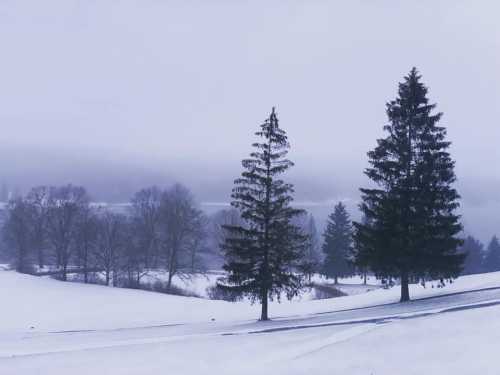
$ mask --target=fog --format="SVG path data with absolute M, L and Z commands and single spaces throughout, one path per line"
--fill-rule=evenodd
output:
M 1 1 L 0 6 L 0 128 L 0 181 L 23 191 L 36 184 L 78 183 L 86 186 L 95 200 L 122 201 L 143 186 L 179 181 L 190 187 L 208 210 L 228 202 L 233 179 L 240 173 L 240 160 L 249 154 L 254 132 L 274 105 L 293 146 L 289 157 L 297 164 L 288 177 L 296 186 L 296 200 L 323 218 L 336 200 L 345 200 L 355 218 L 359 187 L 367 183 L 362 171 L 367 165 L 366 151 L 374 147 L 386 120 L 385 103 L 395 97 L 398 82 L 415 65 L 430 89 L 430 98 L 444 114 L 442 125 L 447 126 L 458 178 L 457 187 L 462 196 L 462 212 L 466 231 L 486 240 L 494 233 L 499 234 L 500 188 L 499 162 L 500 74 L 500 5 L 494 1 L 434 1 L 406 2 L 358 1 L 342 2 L 312 1 L 266 2 L 204 1 L 60 1 Z

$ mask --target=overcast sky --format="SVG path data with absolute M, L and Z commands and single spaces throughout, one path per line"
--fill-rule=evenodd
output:
M 500 234 L 500 49 L 499 2 L 495 1 L 234 1 L 183 0 L 97 1 L 41 1 L 1 0 L 0 5 L 0 181 L 26 189 L 31 184 L 72 182 L 85 184 L 98 199 L 125 196 L 138 187 L 153 183 L 166 184 L 175 180 L 187 184 L 202 202 L 227 202 L 233 179 L 240 173 L 240 160 L 249 153 L 253 133 L 275 105 L 283 128 L 289 133 L 295 167 L 289 176 L 296 185 L 297 198 L 328 211 L 331 200 L 348 199 L 354 211 L 360 185 L 367 183 L 361 171 L 367 166 L 366 152 L 373 148 L 385 122 L 385 103 L 396 96 L 397 84 L 413 65 L 420 70 L 433 102 L 437 102 L 453 145 L 451 151 L 457 162 L 458 188 L 463 197 L 463 213 L 467 231 L 486 239 L 494 233 Z

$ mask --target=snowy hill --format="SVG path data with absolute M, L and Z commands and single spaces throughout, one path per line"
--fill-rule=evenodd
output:
M 23 275 L 10 271 L 0 271 L 2 311 L 0 322 L 0 374 L 87 374 L 92 372 L 110 374 L 157 374 L 167 371 L 172 374 L 244 374 L 248 373 L 275 374 L 302 374 L 313 371 L 318 374 L 482 374 L 496 374 L 494 353 L 487 350 L 486 342 L 500 342 L 500 272 L 462 277 L 444 288 L 412 286 L 412 297 L 421 299 L 405 304 L 397 303 L 399 290 L 394 288 L 332 299 L 311 301 L 306 299 L 271 304 L 271 322 L 255 322 L 260 307 L 244 302 L 234 303 L 99 286 L 60 282 L 50 279 Z

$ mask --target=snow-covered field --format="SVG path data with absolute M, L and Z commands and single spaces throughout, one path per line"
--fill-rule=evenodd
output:
M 462 277 L 443 288 L 411 286 L 412 297 L 419 300 L 404 304 L 398 304 L 399 288 L 377 290 L 334 299 L 320 300 L 302 299 L 270 305 L 271 322 L 256 322 L 260 307 L 246 302 L 233 303 L 92 285 L 59 282 L 51 279 L 18 274 L 12 271 L 0 271 L 0 374 L 182 374 L 307 374 L 395 374 L 499 374 L 496 358 L 496 343 L 500 342 L 500 273 Z

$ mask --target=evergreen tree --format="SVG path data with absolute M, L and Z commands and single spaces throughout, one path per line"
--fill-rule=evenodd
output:
M 350 257 L 352 252 L 352 228 L 349 216 L 343 203 L 339 202 L 334 208 L 334 212 L 330 214 L 324 234 L 324 241 L 322 250 L 325 255 L 323 267 L 323 274 L 329 277 L 333 277 L 336 285 L 339 277 L 353 276 L 353 267 L 350 261 Z
M 500 244 L 498 238 L 495 236 L 493 236 L 487 248 L 486 255 L 484 261 L 484 270 L 487 272 L 493 272 L 500 271 Z
M 358 240 L 358 237 L 354 235 L 354 230 L 353 232 L 353 246 L 352 253 L 351 257 L 355 264 L 356 271 L 363 279 L 363 284 L 366 285 L 367 283 L 367 275 L 369 271 L 369 265 L 365 257 L 360 256 L 364 250 L 363 249 L 364 243 Z M 370 225 L 370 220 L 363 214 L 361 221 L 362 225 L 366 226 Z
M 260 141 L 253 144 L 254 149 L 249 158 L 242 161 L 243 171 L 241 177 L 235 180 L 235 186 L 232 191 L 232 206 L 238 209 L 244 222 L 244 225 L 224 225 L 227 234 L 221 247 L 226 256 L 224 268 L 229 274 L 218 283 L 219 287 L 229 292 L 248 297 L 261 303 L 261 320 L 268 320 L 268 299 L 277 298 L 284 292 L 289 299 L 298 294 L 303 287 L 304 277 L 299 271 L 303 265 L 307 236 L 303 235 L 301 229 L 292 223 L 292 219 L 302 214 L 303 211 L 291 207 L 293 186 L 277 177 L 294 165 L 286 156 L 290 146 L 285 131 L 279 127 L 274 107 L 271 115 L 260 127 L 260 131 L 255 133 Z
M 466 275 L 471 274 L 475 274 L 483 272 L 483 244 L 472 236 L 467 236 L 463 243 L 461 247 L 461 252 L 466 255 L 463 267 L 462 274 Z
M 456 251 L 461 242 L 456 236 L 461 230 L 458 216 L 454 213 L 458 206 L 459 195 L 452 185 L 455 181 L 454 162 L 447 151 L 451 143 L 445 140 L 446 129 L 438 125 L 442 113 L 432 113 L 437 105 L 428 103 L 427 89 L 423 84 L 417 70 L 413 68 L 400 84 L 398 97 L 386 105 L 389 124 L 383 127 L 388 136 L 378 140 L 376 148 L 368 153 L 370 166 L 364 173 L 377 185 L 373 188 L 363 188 L 361 209 L 368 219 L 370 224 L 355 223 L 357 243 L 362 244 L 356 260 L 361 264 L 368 264 L 377 276 L 384 278 L 398 277 L 401 282 L 401 301 L 409 300 L 409 280 L 420 278 L 438 278 L 442 280 L 455 277 L 459 274 L 465 256 Z
M 7 203 L 9 199 L 9 195 L 8 188 L 6 184 L 7 183 L 3 183 L 0 192 L 0 201 L 3 202 Z

